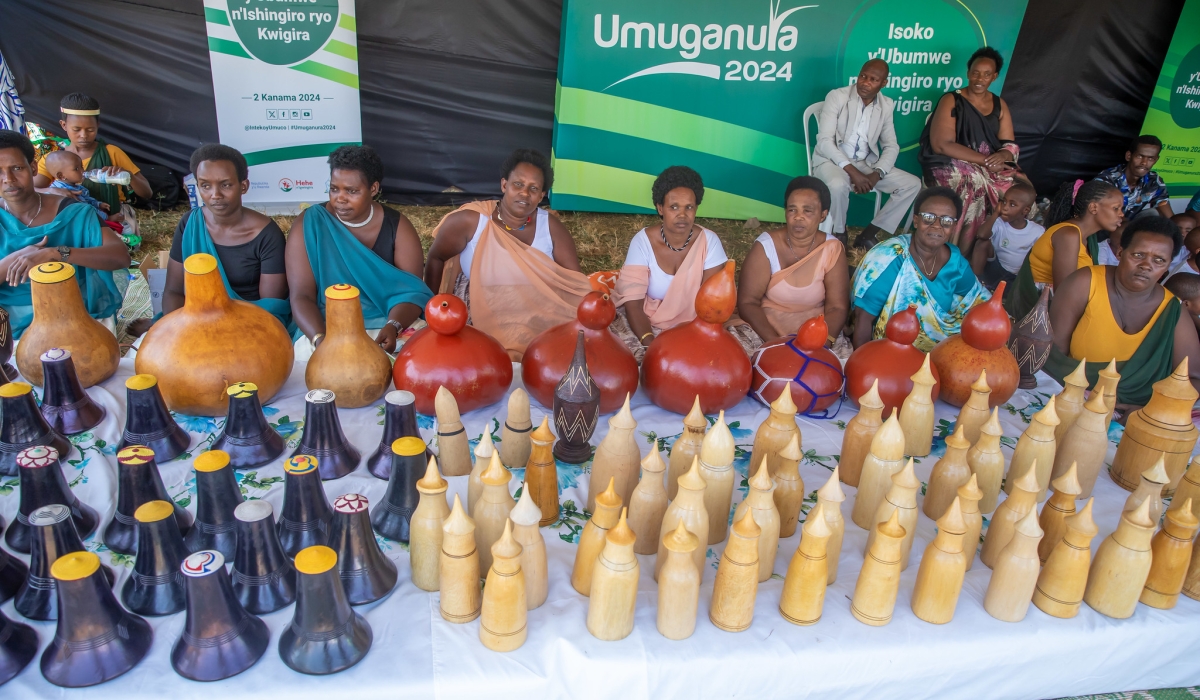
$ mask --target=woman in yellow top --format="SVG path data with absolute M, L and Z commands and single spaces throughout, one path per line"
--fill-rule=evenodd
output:
M 1044 214 L 1046 230 L 1031 249 L 1004 301 L 1007 311 L 1019 322 L 1036 305 L 1041 288 L 1048 284 L 1055 287 L 1076 270 L 1099 263 L 1097 232 L 1114 232 L 1122 223 L 1124 202 L 1120 190 L 1108 183 L 1098 180 L 1077 180 L 1063 185 Z
M 1178 227 L 1164 217 L 1142 217 L 1127 225 L 1122 235 L 1122 248 L 1117 266 L 1089 266 L 1071 273 L 1057 288 L 1049 315 L 1055 338 L 1044 370 L 1060 382 L 1083 360 L 1089 360 L 1085 366 L 1090 384 L 1096 381 L 1100 369 L 1115 358 L 1120 375 L 1117 404 L 1125 410 L 1148 403 L 1153 383 L 1168 376 L 1183 359 L 1188 358 L 1192 384 L 1200 388 L 1200 343 L 1194 323 L 1180 312 L 1180 301 L 1158 283 L 1183 243 Z

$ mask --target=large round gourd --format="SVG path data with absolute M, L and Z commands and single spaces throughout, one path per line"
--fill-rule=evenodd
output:
M 347 284 L 336 284 L 325 289 L 326 334 L 308 361 L 305 373 L 306 386 L 309 390 L 322 389 L 333 391 L 341 408 L 356 408 L 369 405 L 380 398 L 389 385 L 391 363 L 385 351 L 367 335 L 362 314 L 359 289 Z
M 853 352 L 844 367 L 846 396 L 857 406 L 860 398 L 869 390 L 874 381 L 878 380 L 878 394 L 884 405 L 883 415 L 890 415 L 893 408 L 899 409 L 914 386 L 910 377 L 917 372 L 923 364 L 926 354 L 912 345 L 921 332 L 914 306 L 910 307 L 892 315 L 885 325 L 885 337 L 865 343 Z M 931 394 L 933 400 L 938 399 L 940 384 L 939 368 L 935 365 L 930 369 L 938 383 L 934 385 Z
M 31 383 L 40 387 L 43 383 L 42 354 L 52 348 L 59 348 L 70 351 L 80 382 L 86 389 L 115 374 L 120 358 L 119 348 L 114 334 L 88 314 L 78 285 L 74 266 L 60 262 L 49 262 L 36 266 L 30 273 L 33 319 L 21 338 L 16 350 L 16 364 L 22 376 Z
M 165 401 L 171 410 L 190 415 L 221 416 L 226 414 L 228 406 L 227 386 L 239 382 L 249 382 L 258 386 L 261 403 L 268 403 L 283 385 L 291 372 L 294 354 L 290 335 L 275 317 L 251 303 L 233 300 L 228 295 L 214 256 L 196 253 L 185 260 L 185 306 L 163 316 L 146 334 L 135 358 L 136 373 L 156 375 Z
M 1011 322 L 1001 303 L 1006 282 L 1000 282 L 990 301 L 974 306 L 963 318 L 960 334 L 953 335 L 938 343 L 930 353 L 940 382 L 940 399 L 954 406 L 963 406 L 971 394 L 971 386 L 979 376 L 981 370 L 987 370 L 987 381 L 990 388 L 989 405 L 993 408 L 1007 402 L 1015 392 L 1020 378 L 1020 370 L 1016 359 L 1006 345 L 1011 333 Z

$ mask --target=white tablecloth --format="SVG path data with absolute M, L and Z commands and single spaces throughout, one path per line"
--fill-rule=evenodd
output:
M 359 608 L 374 630 L 374 647 L 359 665 L 330 677 L 309 677 L 292 671 L 282 664 L 274 644 L 292 616 L 292 606 L 263 617 L 272 631 L 272 645 L 255 667 L 213 686 L 182 679 L 171 670 L 168 653 L 183 628 L 184 614 L 149 619 L 156 634 L 149 656 L 128 673 L 89 692 L 89 697 L 140 698 L 282 697 L 290 699 L 439 697 L 536 698 L 811 697 L 1036 698 L 1200 684 L 1200 603 L 1183 597 L 1173 611 L 1160 611 L 1140 605 L 1132 618 L 1118 622 L 1086 607 L 1072 621 L 1053 618 L 1032 607 L 1023 623 L 999 622 L 985 612 L 981 604 L 991 572 L 979 562 L 968 572 L 954 621 L 941 627 L 914 617 L 909 604 L 921 554 L 935 532 L 935 524 L 921 514 L 909 568 L 904 572 L 893 621 L 880 629 L 854 620 L 848 605 L 862 560 L 866 533 L 849 520 L 855 489 L 846 488 L 846 531 L 838 579 L 827 591 L 823 618 L 813 627 L 797 627 L 783 620 L 777 608 L 786 571 L 801 534 L 780 541 L 774 577 L 759 586 L 753 626 L 741 633 L 721 632 L 706 617 L 721 544 L 709 550 L 695 635 L 684 641 L 667 641 L 655 628 L 657 587 L 651 575 L 655 559 L 642 555 L 635 631 L 621 642 L 602 642 L 591 637 L 585 627 L 587 600 L 572 589 L 569 581 L 582 515 L 542 530 L 548 548 L 550 585 L 548 602 L 530 613 L 528 641 L 519 650 L 504 654 L 488 651 L 478 640 L 478 621 L 458 626 L 441 619 L 437 595 L 412 586 L 406 546 L 382 540 L 385 553 L 399 564 L 399 584 L 387 599 Z M 115 448 L 123 424 L 124 382 L 134 371 L 130 356 L 113 378 L 88 392 L 110 412 L 100 427 L 73 440 L 79 449 L 63 467 L 77 495 L 109 521 L 115 506 Z M 834 420 L 800 419 L 806 457 L 800 468 L 808 493 L 823 485 L 836 462 L 844 424 L 855 412 L 846 404 Z M 220 420 L 180 416 L 179 420 L 193 435 L 191 455 L 160 466 L 170 494 L 195 511 L 191 456 L 205 450 L 219 432 Z M 304 363 L 297 363 L 288 384 L 265 410 L 294 447 L 304 418 Z M 659 410 L 639 391 L 632 404 L 644 450 L 656 440 L 668 445 L 682 429 L 681 416 Z M 768 410 L 747 398 L 726 415 L 739 446 L 736 466 L 742 476 L 733 501 L 742 500 L 753 432 Z M 1032 414 L 1058 386 L 1044 376 L 1036 392 L 1021 392 L 1001 409 L 1007 455 Z M 375 449 L 382 431 L 383 410 L 381 405 L 339 412 L 347 437 L 367 456 Z M 1095 490 L 1096 547 L 1115 527 L 1126 493 L 1103 474 Z M 0 698 L 82 697 L 44 682 L 36 660 L 0 691 Z M 281 460 L 240 476 L 248 497 L 267 499 L 279 511 L 283 493 Z M 377 503 L 387 486 L 361 468 L 343 479 L 324 483 L 329 497 L 358 491 Z M 507 408 L 504 401 L 462 417 L 474 444 L 485 427 L 498 435 Z M 587 469 L 559 464 L 561 502 L 586 503 Z M 118 571 L 117 591 L 131 571 L 132 557 L 112 556 L 95 534 L 86 544 Z M 0 513 L 11 523 L 18 505 L 17 479 L 0 479 Z M 947 435 L 957 409 L 937 403 L 940 437 Z M 920 459 L 916 473 L 924 481 L 945 444 L 938 438 L 933 456 Z M 45 648 L 56 630 L 52 623 L 33 623 Z M 466 477 L 454 477 L 448 495 L 466 496 Z M 421 417 L 422 434 L 433 443 L 434 420 Z M 603 417 L 592 442 L 597 445 L 608 428 Z M 533 403 L 534 424 L 549 411 Z M 511 490 L 521 485 L 524 470 L 515 470 Z M 5 614 L 18 620 L 11 601 L 2 606 Z M 1121 429 L 1114 424 L 1109 460 Z

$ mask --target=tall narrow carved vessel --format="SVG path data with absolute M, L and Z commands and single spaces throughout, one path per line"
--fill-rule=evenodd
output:
M 793 436 L 800 438 L 801 433 L 796 421 L 797 408 L 789 391 L 781 393 L 770 405 L 770 411 L 767 418 L 760 424 L 755 434 L 750 461 L 750 465 L 758 465 L 766 457 L 769 475 L 774 476 L 779 469 L 781 460 L 779 453 L 785 448 Z
M 991 414 L 990 398 L 991 389 L 987 382 L 986 369 L 982 369 L 976 381 L 971 385 L 971 393 L 967 401 L 961 408 L 955 423 L 955 429 L 962 428 L 964 432 L 964 437 L 972 444 L 976 443 L 979 439 L 982 426 L 987 422 Z
M 445 476 L 461 476 L 469 474 L 471 470 L 471 458 L 468 437 L 462 422 L 458 405 L 455 396 L 443 386 L 437 389 L 434 399 L 437 428 L 437 439 L 439 463 Z
M 927 546 L 921 559 L 911 601 L 912 612 L 920 619 L 935 624 L 949 623 L 953 617 L 961 590 L 965 573 L 962 556 L 962 548 L 965 529 L 960 503 L 956 496 L 938 522 L 937 535 Z
M 693 458 L 699 456 L 703 441 L 708 425 L 707 421 L 700 408 L 699 397 L 697 394 L 691 409 L 683 420 L 683 431 L 679 437 L 673 444 L 670 450 L 667 479 L 667 492 L 669 500 L 674 500 L 678 490 L 677 481 L 691 467 Z
M 608 420 L 608 431 L 596 450 L 591 469 L 588 493 L 588 511 L 594 510 L 595 496 L 608 482 L 610 478 L 614 479 L 617 491 L 623 502 L 627 503 L 638 483 L 641 456 L 635 435 L 637 423 L 632 416 L 628 394 L 620 411 Z
M 1013 492 L 996 510 L 991 519 L 980 554 L 980 558 L 984 565 L 993 569 L 1001 552 L 1012 539 L 1017 523 L 1032 511 L 1036 516 L 1037 494 L 1037 486 L 1036 475 L 1027 471 L 1014 486 Z
M 965 439 L 963 426 L 958 426 L 952 434 L 945 439 L 946 448 L 944 454 L 933 466 L 923 501 L 922 510 L 927 517 L 933 520 L 940 519 L 949 505 L 957 495 L 957 490 L 968 481 L 972 473 L 971 469 L 966 460 L 971 444 Z
M 534 502 L 528 490 L 524 489 L 520 498 L 510 514 L 510 519 L 513 525 L 513 537 L 522 548 L 520 557 L 522 570 L 524 574 L 527 605 L 530 610 L 540 607 L 546 600 L 548 593 L 548 568 L 545 542 L 539 528 L 540 510 Z
M 305 548 L 326 543 L 332 516 L 332 509 L 322 486 L 317 458 L 306 455 L 290 457 L 284 464 L 284 498 L 277 525 L 277 532 L 284 551 L 292 557 Z
M 1173 498 L 1182 501 L 1191 497 L 1193 503 L 1193 514 L 1200 518 L 1200 456 L 1193 458 L 1187 470 L 1180 481 Z
M 1005 462 L 1004 456 L 1000 449 L 1000 441 L 1004 434 L 998 419 L 998 408 L 993 410 L 991 416 L 981 429 L 980 438 L 967 453 L 967 461 L 973 472 L 978 478 L 978 486 L 984 495 L 979 504 L 980 512 L 986 514 L 991 513 L 996 507 L 1003 477 Z
M 960 501 L 966 530 L 963 540 L 963 550 L 964 570 L 968 571 L 972 568 L 980 542 L 980 535 L 982 528 L 982 515 L 979 510 L 978 504 L 982 497 L 982 492 L 978 489 L 976 476 L 972 475 L 967 484 L 959 488 L 957 495 Z
M 187 450 L 191 439 L 188 433 L 173 419 L 160 391 L 157 378 L 148 374 L 137 374 L 126 380 L 126 419 L 118 450 L 131 446 L 145 446 L 152 449 L 158 461 L 166 462 L 174 459 Z
M 1055 397 L 1056 403 L 1056 412 L 1061 423 L 1055 428 L 1055 439 L 1057 444 L 1061 445 L 1068 431 L 1082 411 L 1087 398 L 1088 383 L 1085 372 L 1086 358 L 1083 358 L 1074 370 L 1064 378 L 1064 389 Z
M 329 389 L 338 396 L 343 408 L 357 408 L 369 405 L 381 397 L 388 386 L 391 375 L 391 362 L 386 352 L 366 333 L 358 289 L 348 284 L 335 284 L 325 289 L 325 310 L 326 334 L 314 351 L 306 366 L 305 379 L 308 389 Z
M 468 479 L 468 492 L 466 505 L 468 513 L 473 515 L 475 506 L 483 491 L 482 474 L 490 464 L 492 455 L 495 450 L 492 433 L 486 429 L 482 433 L 479 441 L 474 450 L 474 461 Z
M 336 552 L 338 573 L 351 606 L 368 604 L 380 600 L 392 592 L 398 579 L 398 570 L 394 562 L 383 553 L 372 529 L 369 513 L 369 499 L 360 494 L 348 493 L 334 499 L 334 514 L 328 538 L 329 547 Z
M 194 527 L 183 540 L 189 552 L 216 550 L 232 562 L 235 556 L 237 540 L 235 510 L 244 500 L 237 477 L 230 465 L 229 455 L 221 450 L 210 450 L 196 457 L 192 464 L 195 472 L 197 509 Z
M 875 379 L 866 393 L 858 399 L 859 411 L 848 423 L 843 434 L 840 464 L 842 482 L 849 486 L 858 487 L 864 462 L 868 454 L 875 435 L 883 423 L 882 413 L 883 403 L 879 396 L 878 379 Z
M 1163 495 L 1172 495 L 1185 470 L 1200 433 L 1192 422 L 1191 410 L 1200 394 L 1194 389 L 1189 378 L 1188 358 L 1186 356 L 1171 375 L 1153 384 L 1153 394 L 1148 404 L 1134 412 L 1126 422 L 1125 432 L 1119 443 L 1110 473 L 1114 481 L 1127 490 L 1133 490 L 1139 482 L 1139 476 L 1145 465 L 1152 462 L 1160 451 L 1166 455 L 1166 471 L 1170 481 Z
M 456 493 L 450 515 L 443 524 L 443 540 L 439 568 L 440 611 L 443 618 L 450 622 L 459 624 L 472 621 L 479 616 L 481 605 L 480 570 L 478 552 L 475 537 L 475 523 L 463 510 L 459 497 Z
M 805 496 L 804 483 L 799 471 L 799 462 L 802 456 L 799 446 L 799 437 L 794 435 L 780 453 L 780 461 L 775 476 L 776 487 L 773 496 L 780 519 L 780 538 L 792 537 L 798 525 L 798 520 Z
M 665 561 L 658 573 L 658 592 L 657 629 L 663 636 L 673 640 L 687 639 L 695 631 L 701 577 L 690 554 L 700 545 L 700 540 L 680 522 L 675 529 L 662 538 L 662 544 L 668 553 Z
M 525 472 L 525 488 L 538 506 L 541 513 L 540 526 L 548 526 L 558 521 L 560 509 L 557 470 L 556 462 L 553 453 L 554 435 L 550 430 L 548 417 L 543 417 L 541 424 L 531 435 L 532 448 Z
M 515 503 L 509 489 L 511 473 L 501 464 L 498 453 L 493 452 L 489 465 L 481 477 L 484 485 L 484 491 L 476 505 L 474 514 L 476 543 L 480 553 L 481 570 L 489 570 L 491 566 L 491 547 L 501 536 Z
M 1012 455 L 1005 481 L 1004 489 L 1006 493 L 1012 493 L 1012 486 L 1033 464 L 1037 465 L 1036 473 L 1038 485 L 1037 497 L 1039 502 L 1045 499 L 1047 489 L 1050 483 L 1056 450 L 1054 435 L 1055 429 L 1059 422 L 1055 409 L 1055 399 L 1051 396 L 1043 409 L 1034 414 L 1029 425 L 1020 437 Z
M 925 359 L 920 369 L 910 377 L 914 387 L 905 399 L 900 411 L 899 420 L 905 436 L 905 453 L 911 456 L 918 457 L 927 456 L 931 450 L 935 418 L 931 392 L 937 381 L 930 370 L 930 356 L 926 355 Z
M 708 516 L 709 528 L 707 544 L 712 545 L 725 540 L 729 525 L 728 517 L 732 503 L 732 494 L 736 473 L 733 467 L 735 448 L 732 434 L 724 420 L 724 411 L 720 411 L 717 421 L 705 436 L 700 455 L 700 474 L 706 483 L 704 502 Z
M 187 593 L 187 606 L 183 632 L 170 650 L 172 668 L 183 677 L 198 681 L 217 681 L 239 674 L 255 664 L 269 646 L 270 631 L 262 620 L 246 611 L 235 595 L 225 565 L 225 557 L 216 550 L 201 550 L 187 557 L 181 566 Z
M 20 480 L 18 509 L 14 520 L 5 533 L 5 541 L 14 551 L 29 554 L 34 533 L 29 518 L 37 509 L 47 505 L 60 504 L 68 507 L 73 524 L 82 538 L 90 537 L 99 524 L 99 516 L 95 510 L 78 499 L 70 489 L 63 474 L 58 452 L 52 447 L 37 446 L 24 449 L 17 456 Z
M 636 535 L 627 525 L 626 512 L 622 510 L 618 523 L 607 532 L 604 548 L 597 558 L 592 575 L 586 624 L 589 632 L 599 640 L 616 641 L 626 637 L 633 631 L 638 580 L 640 569 L 634 550 Z
M 768 580 L 773 573 L 780 535 L 780 515 L 772 497 L 776 486 L 767 471 L 767 463 L 765 457 L 757 471 L 748 481 L 749 491 L 747 496 L 735 509 L 734 520 L 740 520 L 748 511 L 752 514 L 761 531 L 758 541 L 758 558 L 759 564 L 758 577 L 759 583 Z
M 69 350 L 58 348 L 50 348 L 40 357 L 43 370 L 43 393 L 41 411 L 52 429 L 63 435 L 75 435 L 91 429 L 102 421 L 106 412 L 84 391 Z M 8 335 L 5 327 L 4 334 Z
M 870 452 L 864 461 L 851 516 L 852 522 L 864 529 L 873 528 L 875 523 L 873 519 L 880 503 L 891 486 L 891 476 L 904 469 L 904 436 L 894 410 L 891 415 L 875 435 L 872 441 Z
M 325 675 L 347 669 L 359 662 L 368 652 L 373 640 L 373 633 L 367 621 L 351 608 L 337 572 L 337 555 L 331 548 L 318 545 L 306 549 L 297 554 L 295 564 L 297 572 L 297 599 L 291 624 L 281 632 L 278 648 L 281 659 L 291 670 L 314 675 Z
M 65 457 L 70 455 L 71 445 L 69 440 L 51 428 L 39 411 L 32 392 L 32 386 L 22 382 L 10 382 L 0 386 L 0 476 L 16 476 L 19 472 L 16 458 L 20 452 L 31 447 L 44 446 L 54 449 L 57 455 Z
M 705 480 L 700 476 L 699 457 L 693 457 L 691 469 L 678 479 L 679 491 L 675 499 L 671 501 L 664 516 L 659 536 L 660 543 L 655 564 L 655 579 L 658 579 L 659 572 L 667 558 L 665 545 L 661 545 L 662 540 L 682 522 L 688 531 L 697 537 L 700 543 L 692 552 L 692 560 L 702 580 L 707 552 L 707 541 L 709 530 L 709 518 L 704 502 L 706 487 Z
M 904 468 L 892 476 L 892 486 L 877 508 L 874 518 L 876 524 L 888 521 L 893 513 L 899 513 L 898 523 L 906 530 L 901 543 L 900 565 L 901 571 L 906 570 L 918 520 L 918 513 L 916 499 L 921 483 L 915 476 L 913 459 L 909 458 Z M 869 555 L 872 543 L 878 532 L 877 528 L 873 527 L 869 530 L 864 555 Z
M 396 440 L 403 437 L 413 437 L 421 439 L 416 417 L 415 398 L 411 392 L 399 390 L 386 392 L 384 399 L 384 428 L 382 436 L 375 450 L 366 460 L 367 469 L 374 477 L 387 481 L 391 475 L 393 453 L 391 447 Z M 426 461 L 434 455 L 426 447 L 425 454 Z
M 887 521 L 874 526 L 877 534 L 865 559 L 857 580 L 851 604 L 851 611 L 855 618 L 867 625 L 876 626 L 886 625 L 892 618 L 899 587 L 901 568 L 900 562 L 902 541 L 907 533 L 899 523 L 898 510 Z
M 730 540 L 723 551 L 716 575 L 710 609 L 710 619 L 715 626 L 730 633 L 746 630 L 752 622 L 758 584 L 758 539 L 762 531 L 754 521 L 751 511 L 747 511 L 734 525 L 731 531 Z
M 1012 335 L 1008 342 L 1008 348 L 1016 359 L 1020 373 L 1019 389 L 1035 389 L 1037 385 L 1036 374 L 1044 365 L 1048 358 L 1053 338 L 1048 308 L 1051 285 L 1046 285 L 1040 292 L 1037 303 L 1013 329 Z
M 1105 539 L 1097 550 L 1090 568 L 1083 600 L 1097 612 L 1118 619 L 1128 618 L 1133 614 L 1147 579 L 1152 563 L 1151 541 L 1155 527 L 1148 517 L 1149 502 L 1143 502 L 1136 510 L 1123 512 L 1116 530 Z
M 1139 600 L 1146 605 L 1164 610 L 1173 608 L 1177 603 L 1192 556 L 1193 543 L 1200 522 L 1191 511 L 1193 504 L 1190 499 L 1185 499 L 1166 513 L 1162 529 L 1151 540 L 1152 565 Z
M 839 566 L 840 552 L 844 536 L 845 524 L 841 511 L 841 506 L 845 499 L 845 495 L 841 488 L 837 466 L 828 479 L 817 492 L 817 505 L 822 507 L 826 524 L 830 531 L 830 536 L 826 547 L 828 576 L 827 583 L 831 586 L 836 580 Z
M 14 608 L 17 613 L 30 620 L 48 621 L 57 619 L 58 613 L 56 587 L 51 571 L 52 563 L 67 553 L 86 550 L 83 543 L 70 518 L 70 509 L 58 502 L 36 509 L 29 514 L 28 521 L 31 531 L 29 572 L 14 596 Z M 102 567 L 102 571 L 111 584 L 116 579 L 109 567 Z M 0 596 L 6 596 L 4 591 L 0 589 Z
M 590 594 L 592 575 L 598 557 L 605 546 L 606 537 L 609 530 L 617 524 L 622 510 L 622 502 L 615 489 L 614 480 L 610 478 L 608 486 L 596 499 L 596 509 L 580 534 L 570 582 L 576 591 L 586 596 Z
M 233 589 L 244 607 L 253 614 L 267 614 L 290 604 L 295 600 L 296 572 L 289 558 L 284 552 L 277 533 L 271 504 L 264 500 L 252 500 L 239 505 L 235 510 L 238 526 L 237 548 L 232 568 Z
M 629 523 L 634 532 L 644 533 L 635 546 L 635 553 L 648 555 L 657 553 L 657 538 L 649 535 L 656 535 L 661 529 L 662 520 L 668 504 L 664 482 L 665 465 L 657 448 L 652 446 L 641 464 L 642 477 L 629 499 Z
M 510 394 L 507 405 L 507 416 L 502 427 L 500 453 L 502 463 L 509 468 L 523 468 L 529 460 L 532 448 L 530 435 L 533 428 L 530 413 L 529 394 L 522 388 L 518 387 Z
M 482 599 L 479 636 L 484 646 L 495 651 L 504 652 L 515 650 L 524 644 L 528 630 L 527 624 L 528 612 L 525 578 L 521 565 L 521 545 L 512 537 L 511 524 L 507 521 L 502 536 L 492 545 L 491 552 L 492 565 L 488 572 Z
M 439 589 L 438 575 L 443 537 L 443 525 L 450 512 L 445 495 L 449 485 L 438 471 L 436 457 L 429 460 L 425 475 L 415 484 L 421 498 L 410 522 L 409 541 L 410 563 L 412 572 L 411 577 L 413 584 L 422 590 L 435 591 Z
M 1083 508 L 1063 519 L 1061 523 L 1062 534 L 1045 559 L 1032 599 L 1033 604 L 1049 615 L 1060 618 L 1071 618 L 1077 614 L 1082 602 L 1091 561 L 1090 545 L 1098 530 L 1092 518 L 1092 499 L 1088 499 Z
M 138 445 L 120 449 L 117 454 L 117 476 L 118 488 L 116 508 L 112 520 L 103 528 L 102 541 L 110 550 L 123 554 L 132 555 L 136 550 L 137 535 L 136 522 L 133 516 L 138 507 L 148 502 L 158 500 L 171 501 L 163 484 L 153 449 Z M 186 534 L 193 524 L 191 513 L 175 504 L 176 523 L 181 527 L 181 534 Z
M 780 614 L 789 622 L 799 625 L 814 625 L 822 615 L 829 574 L 827 548 L 831 532 L 826 523 L 823 505 L 819 504 L 811 510 L 803 528 L 801 540 L 789 564 L 779 605 Z
M 412 520 L 421 500 L 419 482 L 434 462 L 434 458 L 427 458 L 424 443 L 420 438 L 409 436 L 396 439 L 390 450 L 392 462 L 387 488 L 382 499 L 370 515 L 370 521 L 374 530 L 385 537 L 400 542 L 411 543 Z
M 1100 393 L 1103 397 L 1104 403 L 1107 411 L 1105 419 L 1104 428 L 1106 433 L 1111 422 L 1116 402 L 1116 397 L 1120 376 L 1116 368 L 1116 362 L 1114 357 L 1105 368 L 1099 371 L 1097 383 L 1092 393 Z
M 1053 492 L 1042 509 L 1039 519 L 1039 525 L 1044 530 L 1044 535 L 1039 545 L 1039 557 L 1044 564 L 1065 533 L 1066 527 L 1065 522 L 1066 518 L 1076 513 L 1075 499 L 1081 490 L 1077 478 L 1077 468 L 1073 463 L 1071 467 L 1064 475 L 1052 481 Z
M 1108 442 L 1104 424 L 1106 412 L 1101 392 L 1094 392 L 1082 411 L 1057 447 L 1052 478 L 1058 478 L 1074 463 L 1077 468 L 1077 475 L 1081 489 L 1078 499 L 1089 498 L 1105 460 Z
M 294 356 L 291 337 L 275 317 L 250 302 L 231 300 L 214 256 L 195 253 L 184 262 L 186 298 L 183 307 L 165 315 L 147 331 L 136 354 L 134 365 L 138 374 L 152 374 L 158 378 L 166 405 L 175 411 L 190 415 L 223 416 L 228 408 L 227 386 L 237 382 L 250 382 L 258 387 L 262 401 L 268 404 L 282 387 L 291 372 Z
M 34 385 L 43 386 L 43 372 L 40 360 L 42 354 L 53 348 L 60 348 L 71 353 L 81 384 L 86 389 L 114 375 L 121 357 L 116 338 L 113 333 L 88 315 L 76 278 L 75 266 L 60 262 L 48 262 L 36 266 L 29 274 L 33 311 L 33 319 L 22 335 L 17 347 L 15 360 L 22 377 Z
M 1129 495 L 1122 509 L 1124 511 L 1133 510 L 1144 501 L 1150 501 L 1148 515 L 1152 523 L 1159 523 L 1163 512 L 1163 503 L 1161 494 L 1168 483 L 1168 478 L 1165 468 L 1165 455 L 1160 454 L 1157 460 L 1150 469 L 1143 471 L 1140 476 L 1140 482 L 1136 489 Z
M 305 417 L 303 433 L 299 444 L 291 456 L 310 455 L 318 460 L 321 479 L 326 480 L 339 479 L 354 471 L 361 459 L 361 454 L 347 439 L 342 428 L 336 402 L 336 396 L 331 390 L 315 389 L 307 392 L 305 396 Z
M 286 443 L 278 431 L 267 421 L 258 394 L 257 386 L 248 382 L 238 382 L 230 385 L 226 391 L 229 400 L 227 418 L 220 432 L 210 449 L 225 451 L 230 457 L 230 466 L 236 470 L 248 469 L 265 465 L 277 459 L 286 448 Z
M 574 355 L 570 365 L 555 389 L 552 412 L 559 439 L 554 448 L 554 457 L 570 464 L 582 464 L 593 455 L 589 441 L 595 431 L 600 413 L 600 392 L 588 369 L 585 350 L 584 333 L 579 331 Z
M 1031 510 L 1016 526 L 1011 540 L 997 557 L 984 599 L 984 608 L 993 617 L 1003 621 L 1018 622 L 1024 619 L 1030 605 L 1040 571 L 1040 561 L 1037 554 L 1037 546 L 1043 533 L 1037 522 L 1036 512 Z
M 188 553 L 174 518 L 172 504 L 165 501 L 153 501 L 140 506 L 135 514 L 138 524 L 138 541 L 133 574 L 122 584 L 121 601 L 130 611 L 140 615 L 159 616 L 172 614 L 184 610 L 185 594 L 180 565 Z

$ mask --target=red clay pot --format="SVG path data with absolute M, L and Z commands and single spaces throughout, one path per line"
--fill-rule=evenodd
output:
M 857 407 L 859 398 L 867 392 L 875 379 L 879 379 L 879 393 L 884 405 L 883 416 L 889 416 L 893 408 L 899 408 L 912 389 L 913 384 L 910 378 L 923 364 L 925 354 L 912 345 L 919 335 L 919 325 L 914 306 L 893 315 L 885 326 L 885 338 L 871 341 L 862 345 L 851 355 L 844 368 L 846 379 L 846 394 Z M 931 365 L 931 372 L 939 382 L 932 388 L 932 399 L 937 400 L 941 384 L 938 368 Z
M 828 327 L 822 315 L 805 321 L 795 335 L 781 338 L 762 346 L 752 358 L 752 395 L 765 405 L 769 405 L 781 394 L 785 384 L 790 386 L 793 401 L 802 415 L 822 412 L 838 400 L 844 384 L 844 377 L 839 359 L 824 346 L 828 335 Z
M 990 300 L 971 309 L 964 317 L 961 332 L 940 342 L 931 352 L 931 360 L 941 378 L 941 399 L 954 406 L 962 406 L 971 394 L 971 384 L 977 380 L 981 370 L 987 369 L 987 381 L 990 388 L 989 405 L 995 407 L 1008 401 L 1015 392 L 1020 378 L 1019 364 L 1005 345 L 1011 331 L 1011 322 L 1001 303 L 1005 282 L 1001 282 Z

